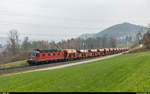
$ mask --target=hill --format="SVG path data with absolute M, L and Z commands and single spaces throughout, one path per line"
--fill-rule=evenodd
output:
M 114 37 L 118 39 L 126 39 L 128 37 L 132 38 L 133 42 L 136 38 L 136 34 L 139 32 L 141 32 L 143 35 L 146 31 L 147 33 L 147 28 L 143 26 L 132 24 L 126 22 L 124 23 L 123 23 L 111 26 L 112 27 L 107 28 L 104 30 L 100 32 L 93 34 L 84 34 L 80 36 L 80 38 L 84 38 L 85 39 L 91 37 L 96 37 L 107 36 Z
M 150 78 L 150 62 L 150 52 L 141 52 L 143 53 L 130 54 L 126 54 L 112 58 L 105 60 L 94 62 L 78 65 L 60 69 L 43 71 L 28 73 L 14 75 L 6 76 L 1 76 L 0 79 L 0 92 L 8 92 L 20 91 L 45 92 L 52 91 L 57 92 L 64 91 L 73 92 L 82 91 L 86 91 L 95 92 L 93 91 L 107 92 L 111 91 L 112 92 L 116 91 L 121 92 L 126 92 L 124 91 L 131 92 L 146 92 L 150 91 L 150 84 L 149 86 Z

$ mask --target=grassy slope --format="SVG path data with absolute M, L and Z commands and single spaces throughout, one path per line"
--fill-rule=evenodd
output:
M 18 61 L 5 64 L 0 65 L 0 69 L 3 68 L 5 68 L 15 67 L 19 66 L 28 65 L 28 63 L 26 63 L 26 60 L 20 60 L 22 61 Z
M 132 51 L 137 50 L 143 48 L 139 46 L 141 45 L 139 45 L 131 49 Z M 144 46 L 143 45 L 143 47 L 144 47 Z
M 145 53 L 127 54 L 109 59 L 95 62 L 91 63 L 83 64 L 55 70 L 42 71 L 38 72 L 28 73 L 9 76 L 1 76 L 0 79 L 0 90 L 1 92 L 8 91 L 58 91 L 102 91 L 100 92 L 107 91 L 112 91 L 110 92 L 117 91 L 137 91 L 135 92 L 144 91 L 150 91 L 150 52 L 143 52 Z

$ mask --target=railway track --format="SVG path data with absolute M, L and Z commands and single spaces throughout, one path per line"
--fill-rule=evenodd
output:
M 6 68 L 0 69 L 0 75 L 3 74 L 8 73 L 21 71 L 29 69 L 33 69 L 42 68 L 54 66 L 66 64 L 71 63 L 75 63 L 81 61 L 89 60 L 95 58 L 100 58 L 98 57 L 92 57 L 94 58 L 89 58 L 77 60 L 70 61 L 64 62 L 53 62 L 45 64 L 37 65 L 32 65 L 34 66 L 28 65 L 21 66 Z
M 14 70 L 16 70 L 23 69 L 31 66 L 28 65 L 24 65 L 26 66 L 20 66 L 7 68 L 0 69 L 0 75 L 2 73 L 9 72 L 10 70 L 10 72 Z
M 0 69 L 0 75 L 8 73 L 11 73 L 20 71 L 31 70 L 35 69 L 46 68 L 55 66 L 67 64 L 72 63 L 76 63 L 84 61 L 86 61 L 99 58 L 103 57 L 104 58 L 108 56 L 110 56 L 112 55 L 109 55 L 105 56 L 101 56 L 89 58 L 78 60 L 69 61 L 65 62 L 54 62 L 46 64 L 39 65 L 29 66 L 31 65 L 20 66 L 8 68 L 2 69 Z M 126 53 L 128 52 L 123 52 Z M 118 54 L 113 54 L 116 55 Z
M 63 65 L 61 64 L 73 63 L 73 61 L 69 61 L 67 62 L 55 62 L 47 64 L 38 65 L 32 66 L 28 65 L 13 67 L 0 69 L 0 75 L 5 73 L 9 73 L 13 72 L 17 71 L 15 72 L 24 70 L 29 69 L 33 69 L 46 67 L 50 66 Z M 75 61 L 74 60 L 74 62 L 75 62 Z

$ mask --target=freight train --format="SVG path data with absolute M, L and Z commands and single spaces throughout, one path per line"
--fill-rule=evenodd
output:
M 44 64 L 45 63 L 62 61 L 69 61 L 73 60 L 82 59 L 93 57 L 102 56 L 115 54 L 123 52 L 128 51 L 128 48 L 102 48 L 100 49 L 91 49 L 83 50 L 69 49 L 65 49 L 55 50 L 57 49 L 43 50 L 35 49 L 30 53 L 27 61 L 29 64 L 30 65 Z

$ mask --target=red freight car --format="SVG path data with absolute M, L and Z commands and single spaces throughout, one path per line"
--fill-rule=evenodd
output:
M 100 52 L 99 49 L 96 49 L 96 55 L 99 56 L 100 56 Z
M 82 52 L 79 50 L 77 50 L 77 59 L 81 59 L 82 57 Z
M 94 56 L 97 56 L 97 50 L 95 49 L 91 49 L 92 55 L 92 56 L 96 57 Z
M 93 57 L 93 54 L 91 50 L 89 48 L 88 53 L 88 57 Z
M 106 55 L 105 54 L 105 50 L 103 49 L 99 49 L 101 57 L 102 56 Z
M 73 49 L 62 49 L 63 53 L 64 51 L 64 56 L 65 60 L 72 60 L 77 59 L 77 50 Z
M 119 53 L 119 48 L 116 48 L 116 52 Z
M 117 52 L 117 48 L 114 48 L 114 54 L 118 53 Z
M 110 52 L 109 54 L 111 54 L 109 55 L 113 54 L 114 51 L 113 48 L 109 48 Z
M 88 56 L 88 50 L 80 50 L 81 54 L 82 54 L 82 58 L 87 58 Z
M 109 48 L 104 48 L 104 51 L 105 55 L 109 55 L 110 51 Z

